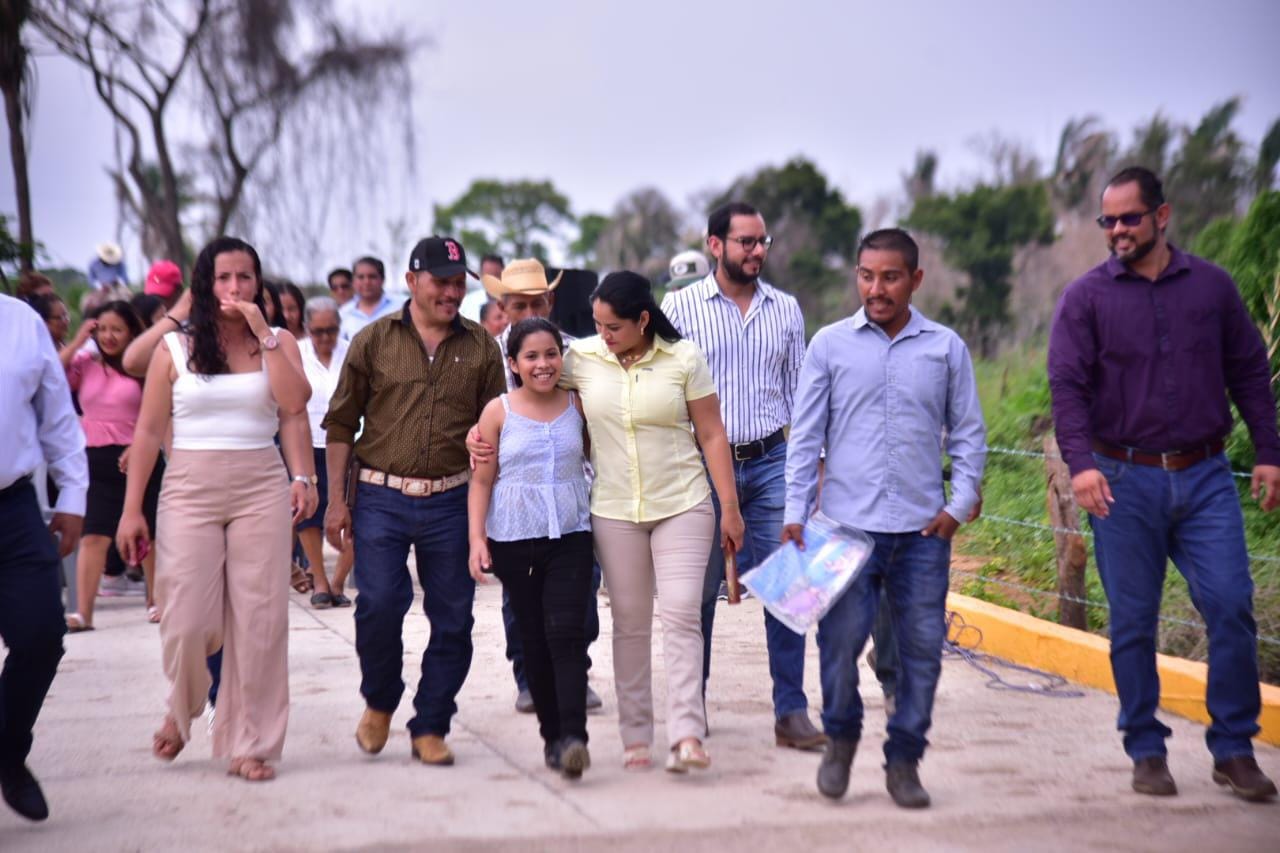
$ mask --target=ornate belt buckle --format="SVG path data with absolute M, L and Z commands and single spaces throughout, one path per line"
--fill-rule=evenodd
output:
M 385 485 L 386 477 L 385 473 L 380 471 L 370 471 L 368 481 L 372 484 L 380 486 Z
M 427 493 L 427 489 L 430 481 L 425 480 L 418 478 L 405 478 L 403 484 L 402 491 L 405 495 L 412 496 L 421 496 Z
M 1181 454 L 1176 453 L 1162 452 L 1160 455 L 1162 469 L 1167 472 L 1171 470 L 1169 466 L 1170 460 L 1175 458 Z

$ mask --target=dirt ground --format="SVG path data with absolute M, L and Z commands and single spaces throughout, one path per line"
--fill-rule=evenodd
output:
M 608 600 L 601 598 L 602 639 L 592 647 L 592 682 L 607 704 L 589 720 L 593 766 L 581 782 L 569 783 L 544 768 L 534 718 L 513 711 L 514 688 L 504 649 L 497 585 L 477 591 L 474 662 L 450 739 L 458 761 L 453 768 L 429 768 L 411 763 L 405 722 L 412 711 L 407 697 L 395 719 L 390 744 L 377 758 L 359 753 L 352 734 L 362 710 L 351 610 L 314 611 L 295 593 L 290 612 L 292 710 L 289 737 L 276 781 L 255 785 L 229 777 L 211 762 L 203 724 L 195 723 L 193 741 L 171 766 L 150 756 L 151 733 L 162 718 L 164 690 L 156 628 L 144 621 L 140 599 L 101 599 L 96 631 L 67 637 L 67 653 L 38 727 L 31 766 L 43 783 L 53 816 L 34 825 L 0 809 L 0 849 L 7 851 L 118 850 L 611 850 L 927 850 L 1274 850 L 1280 827 L 1280 805 L 1246 805 L 1213 784 L 1201 726 L 1165 715 L 1174 730 L 1169 757 L 1182 794 L 1162 801 L 1130 792 L 1128 763 L 1115 730 L 1116 699 L 1093 690 L 1076 699 L 990 689 L 983 675 L 958 658 L 945 662 L 922 779 L 934 798 L 933 808 L 919 813 L 896 809 L 883 789 L 883 701 L 863 663 L 867 721 L 848 796 L 836 803 L 814 789 L 818 756 L 775 748 L 761 610 L 757 602 L 720 606 L 709 695 L 711 771 L 690 777 L 622 771 L 613 693 Z M 413 688 L 428 625 L 416 606 L 406 622 L 405 681 Z M 816 650 L 810 641 L 806 686 L 815 719 L 820 705 Z M 659 744 L 664 740 L 661 649 L 654 652 Z M 1280 776 L 1280 749 L 1258 745 L 1259 762 L 1273 777 Z

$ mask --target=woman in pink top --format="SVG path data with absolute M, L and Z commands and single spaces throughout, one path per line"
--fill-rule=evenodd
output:
M 72 341 L 60 352 L 71 390 L 76 393 L 82 416 L 90 478 L 83 533 L 77 560 L 78 609 L 65 617 L 69 632 L 92 630 L 94 603 L 114 532 L 123 510 L 127 459 L 141 405 L 143 383 L 124 372 L 120 360 L 129 343 L 144 330 L 142 323 L 128 301 L 112 301 L 101 306 L 83 324 Z M 154 602 L 154 558 L 149 554 L 141 560 L 146 581 L 148 618 L 155 623 L 159 617 Z M 147 487 L 147 508 L 153 524 L 161 477 L 157 470 Z M 85 347 L 91 337 L 97 347 Z

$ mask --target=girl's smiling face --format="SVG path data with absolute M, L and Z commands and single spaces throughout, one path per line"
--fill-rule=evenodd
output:
M 520 378 L 522 386 L 536 392 L 545 393 L 554 389 L 559 381 L 563 365 L 563 354 L 554 336 L 547 331 L 537 331 L 526 335 L 520 344 L 516 359 L 508 361 L 512 371 Z

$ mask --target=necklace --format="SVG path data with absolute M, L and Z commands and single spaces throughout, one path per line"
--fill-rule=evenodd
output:
M 644 351 L 638 354 L 625 354 L 620 356 L 619 360 L 622 364 L 627 365 L 632 364 L 639 360 L 644 355 Z

